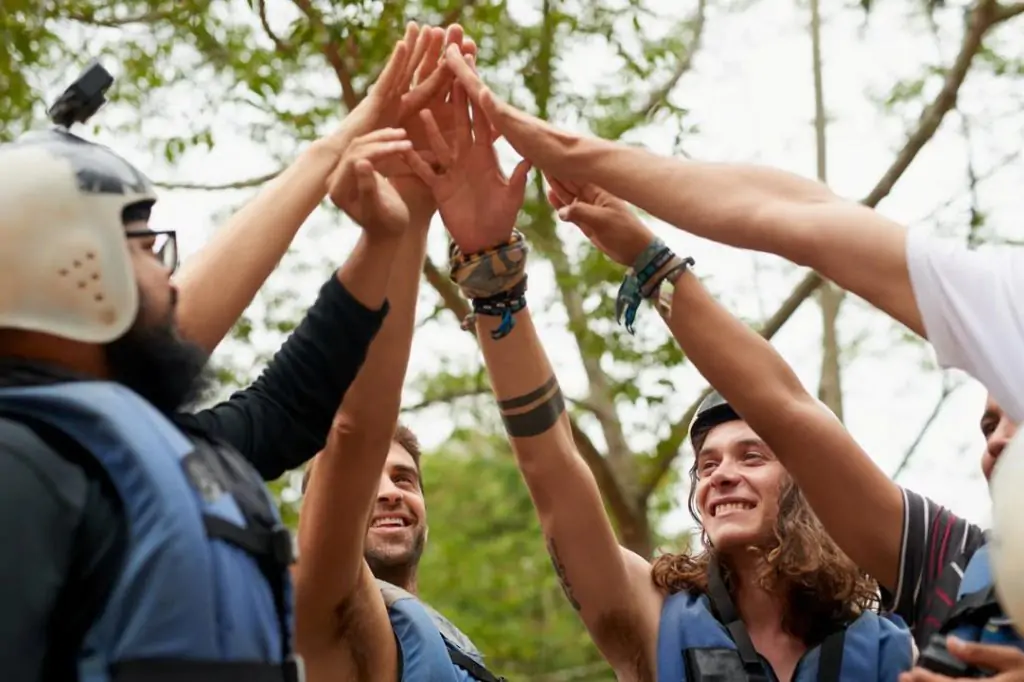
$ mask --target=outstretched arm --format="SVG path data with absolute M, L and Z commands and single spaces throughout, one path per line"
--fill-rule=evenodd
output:
M 650 580 L 650 566 L 642 559 L 619 547 L 593 475 L 575 448 L 560 389 L 525 306 L 525 248 L 522 240 L 509 242 L 516 216 L 522 203 L 529 165 L 521 162 L 509 180 L 501 173 L 492 144 L 492 131 L 478 111 L 470 122 L 463 90 L 456 85 L 452 94 L 456 115 L 454 146 L 446 144 L 431 116 L 424 116 L 434 153 L 444 171 L 439 174 L 415 156 L 410 159 L 414 169 L 434 191 L 443 219 L 461 255 L 453 256 L 452 275 L 478 310 L 477 328 L 490 378 L 514 451 L 536 507 L 556 571 L 570 602 L 579 612 L 598 646 L 623 679 L 647 679 L 642 670 L 653 671 L 660 598 Z
M 667 325 L 691 362 L 774 452 L 802 490 L 814 510 L 838 545 L 860 566 L 889 590 L 894 590 L 898 579 L 903 523 L 903 497 L 900 490 L 855 442 L 840 422 L 804 389 L 796 375 L 770 344 L 717 303 L 688 269 L 676 278 L 670 309 L 665 314 Z M 575 222 L 595 245 L 618 262 L 643 269 L 637 258 L 650 260 L 651 252 L 645 251 L 655 238 L 622 201 L 594 187 L 554 180 L 550 197 L 564 219 Z M 673 265 L 665 264 L 662 275 Z
M 516 457 L 536 509 L 552 562 L 567 599 L 578 612 L 602 654 L 624 679 L 644 679 L 643 670 L 652 672 L 661 600 L 650 580 L 650 566 L 644 559 L 619 546 L 593 474 L 575 446 L 559 385 L 527 309 L 515 315 L 515 325 L 509 335 L 496 341 L 491 337 L 500 324 L 499 318 L 478 315 L 477 328 L 492 387 Z
M 184 262 L 175 280 L 180 292 L 178 320 L 182 335 L 210 352 L 220 343 L 282 258 L 301 226 L 324 198 L 328 176 L 333 172 L 353 140 L 382 127 L 402 125 L 440 91 L 448 89 L 451 77 L 447 70 L 431 70 L 434 76 L 409 89 L 416 64 L 411 60 L 426 53 L 415 51 L 432 41 L 442 40 L 428 28 L 422 31 L 411 23 L 406 32 L 403 51 L 394 55 L 378 81 L 359 105 L 348 114 L 336 132 L 315 142 L 279 176 L 269 183 L 222 227 L 202 250 Z M 438 51 L 431 51 L 435 65 Z
M 425 254 L 427 230 L 434 208 L 431 200 L 415 202 L 406 194 L 410 225 L 401 242 L 387 290 L 390 312 L 381 330 L 371 345 L 367 358 L 336 416 L 325 448 L 317 457 L 302 504 L 298 536 L 301 558 L 295 570 L 298 645 L 302 651 L 330 644 L 339 632 L 336 619 L 360 585 L 373 585 L 363 555 L 366 530 L 381 475 L 397 423 L 415 323 L 415 307 L 421 270 Z M 383 183 L 387 195 L 400 204 L 403 199 Z
M 815 269 L 828 278 L 859 295 L 923 336 L 926 332 L 913 293 L 906 259 L 906 231 L 872 210 L 834 195 L 825 185 L 784 171 L 754 165 L 705 163 L 661 156 L 642 149 L 562 131 L 497 99 L 457 53 L 447 53 L 447 62 L 475 101 L 485 108 L 492 123 L 511 145 L 545 171 L 561 179 L 596 185 L 665 221 L 704 238 L 744 248 L 770 252 Z

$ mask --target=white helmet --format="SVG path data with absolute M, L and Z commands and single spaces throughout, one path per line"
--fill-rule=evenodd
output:
M 124 210 L 134 205 L 151 204 L 157 199 L 151 183 L 141 172 L 107 148 L 86 141 L 60 128 L 27 135 L 13 143 L 0 145 L 0 328 L 33 330 L 88 343 L 105 344 L 122 336 L 134 322 L 139 306 L 138 289 L 124 229 Z
M 1024 429 L 1007 446 L 998 459 L 991 477 L 991 489 L 993 526 L 991 534 L 991 562 L 996 591 L 1003 610 L 1013 623 L 1018 633 L 1024 634 Z

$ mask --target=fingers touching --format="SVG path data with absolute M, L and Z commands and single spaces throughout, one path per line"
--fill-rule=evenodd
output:
M 331 199 L 336 205 L 341 206 L 355 199 L 358 188 L 358 178 L 361 168 L 369 167 L 372 172 L 374 165 L 395 158 L 400 158 L 413 148 L 404 129 L 384 128 L 372 132 L 353 141 L 335 170 L 328 179 L 328 190 Z

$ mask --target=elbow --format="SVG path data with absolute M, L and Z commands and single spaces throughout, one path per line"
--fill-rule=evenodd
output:
M 798 265 L 815 269 L 820 256 L 829 252 L 827 241 L 829 234 L 828 221 L 847 201 L 834 194 L 825 186 L 820 186 L 821 191 L 793 197 L 778 197 L 764 200 L 752 209 L 752 222 L 755 226 L 755 233 L 746 247 L 777 255 Z
M 331 425 L 325 450 L 362 451 L 373 450 L 381 444 L 389 445 L 393 437 L 396 428 L 397 420 L 384 420 L 357 413 L 353 414 L 343 411 L 335 415 Z

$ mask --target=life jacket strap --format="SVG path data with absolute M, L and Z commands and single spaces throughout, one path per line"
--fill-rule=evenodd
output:
M 735 644 L 747 675 L 748 682 L 770 682 L 761 660 L 737 611 L 722 577 L 720 567 L 717 560 L 712 558 L 708 568 L 708 595 L 715 613 L 720 621 L 726 628 Z
M 477 661 L 463 652 L 445 638 L 443 638 L 451 660 L 453 664 L 463 669 L 470 674 L 480 682 L 506 682 L 505 678 L 501 677 L 497 677 Z
M 304 674 L 301 665 L 293 660 L 283 665 L 277 663 L 204 661 L 172 659 L 145 659 L 119 662 L 113 665 L 110 672 L 110 682 L 303 682 Z
M 991 618 L 997 618 L 1003 614 L 995 590 L 992 585 L 967 594 L 959 599 L 940 629 L 940 634 L 947 634 L 963 625 L 984 626 Z
M 207 535 L 211 538 L 218 538 L 239 548 L 255 557 L 260 570 L 271 589 L 281 635 L 281 647 L 282 663 L 278 666 L 284 675 L 283 679 L 292 682 L 291 669 L 302 665 L 293 656 L 287 616 L 287 598 L 285 592 L 286 570 L 295 561 L 290 532 L 282 525 L 270 530 L 259 529 L 251 526 L 244 528 L 231 523 L 219 517 L 204 515 L 203 520 Z M 263 681 L 238 677 L 245 682 L 259 682 Z
M 728 631 L 736 646 L 746 672 L 748 682 L 768 682 L 769 678 L 766 673 L 763 664 L 735 607 L 721 574 L 720 566 L 716 559 L 711 559 L 708 570 L 708 594 L 715 612 Z M 841 673 L 845 640 L 845 629 L 841 629 L 828 636 L 821 644 L 819 663 L 819 682 L 839 682 Z
M 846 630 L 842 629 L 828 636 L 820 645 L 819 666 L 819 682 L 839 682 L 841 676 Z

